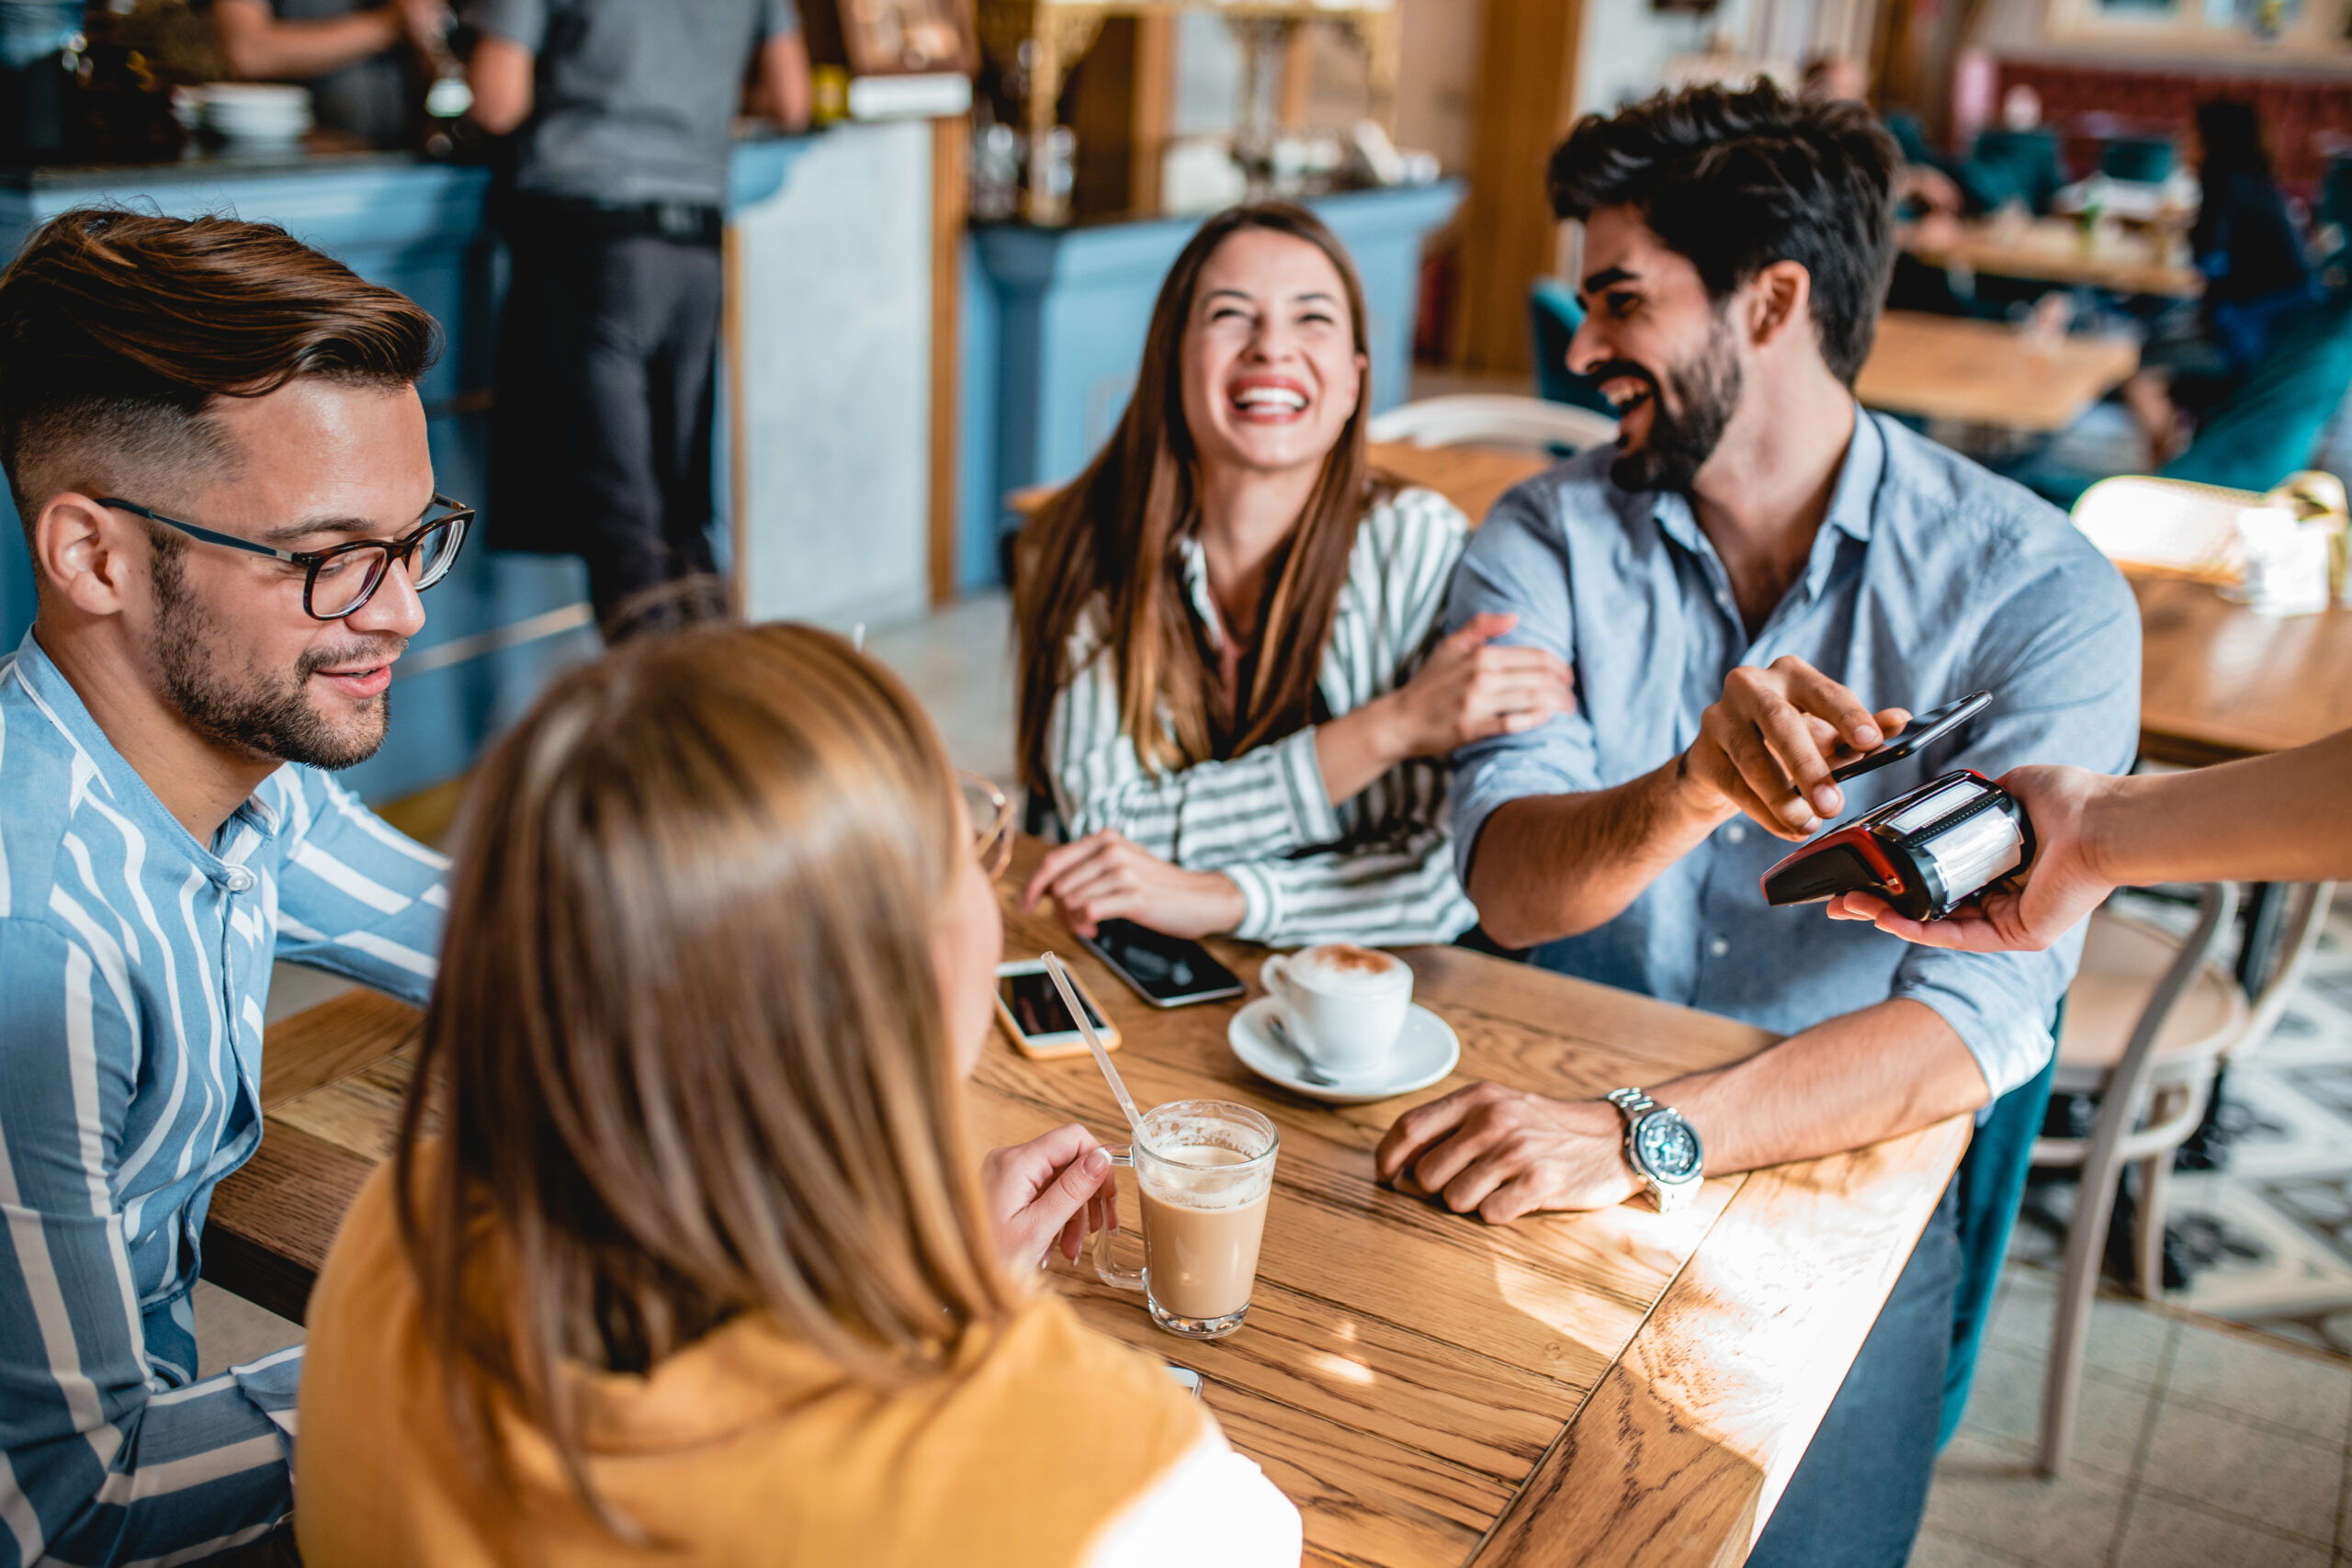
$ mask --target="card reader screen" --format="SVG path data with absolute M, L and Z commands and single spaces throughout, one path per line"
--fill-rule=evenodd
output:
M 1888 819 L 1887 827 L 1898 834 L 1909 835 L 1956 811 L 1984 795 L 1984 787 L 1973 779 L 1956 781 Z

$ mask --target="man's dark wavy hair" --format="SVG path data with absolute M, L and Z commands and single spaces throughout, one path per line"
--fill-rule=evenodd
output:
M 1833 374 L 1850 387 L 1870 351 L 1895 253 L 1893 191 L 1900 157 L 1890 136 L 1868 108 L 1850 103 L 1801 103 L 1762 79 L 1747 87 L 1699 86 L 1657 95 L 1612 115 L 1583 117 L 1554 153 L 1547 176 L 1555 215 L 1580 220 L 1603 207 L 1633 208 L 1666 245 L 1690 260 L 1718 303 L 1770 263 L 1794 260 L 1810 273 L 1813 318 L 1823 358 Z

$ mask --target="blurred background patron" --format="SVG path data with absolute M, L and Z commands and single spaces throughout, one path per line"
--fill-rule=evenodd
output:
M 675 0 L 657 7 L 629 0 L 470 0 L 464 17 L 479 32 L 469 71 L 475 119 L 492 135 L 511 135 L 503 223 L 514 266 L 501 337 L 492 480 L 493 545 L 585 557 L 595 615 L 608 637 L 706 616 L 724 607 L 709 536 L 714 377 L 722 298 L 721 240 L 733 118 L 739 106 L 790 128 L 808 120 L 808 62 L 792 0 Z

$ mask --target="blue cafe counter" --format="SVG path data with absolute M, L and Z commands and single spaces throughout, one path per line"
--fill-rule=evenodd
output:
M 925 121 L 863 123 L 739 142 L 729 184 L 729 288 L 715 476 L 724 553 L 751 616 L 881 626 L 920 615 L 929 601 L 933 129 Z M 439 490 L 469 502 L 484 495 L 497 311 L 504 285 L 503 257 L 485 218 L 488 172 L 392 152 L 196 156 L 155 165 L 0 170 L 0 258 L 43 220 L 74 206 L 107 201 L 187 216 L 217 211 L 272 222 L 424 305 L 444 327 L 446 351 L 421 384 Z M 1009 491 L 1072 477 L 1107 434 L 1131 392 L 1148 315 L 1161 278 L 1197 220 L 1108 222 L 1055 231 L 1012 226 L 976 228 L 960 244 L 955 581 L 963 592 L 996 583 Z M 391 732 L 385 749 L 345 778 L 366 799 L 387 801 L 457 776 L 557 671 L 597 648 L 576 559 L 495 553 L 475 544 L 425 602 L 429 623 L 396 669 Z M 1422 242 L 1460 203 L 1459 182 L 1311 200 L 1353 254 L 1366 287 L 1375 412 L 1406 396 Z M 0 652 L 14 647 L 32 617 L 33 589 L 18 528 L 0 522 Z

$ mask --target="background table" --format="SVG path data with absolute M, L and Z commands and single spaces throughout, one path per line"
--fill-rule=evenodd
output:
M 1204 1374 L 1204 1398 L 1230 1435 L 1305 1511 L 1310 1562 L 1369 1565 L 1726 1564 L 1742 1560 L 1822 1416 L 1966 1145 L 1965 1117 L 1857 1153 L 1709 1182 L 1691 1210 L 1668 1218 L 1636 1206 L 1490 1227 L 1374 1185 L 1371 1151 L 1400 1110 L 1476 1077 L 1578 1098 L 1745 1057 L 1771 1041 L 1751 1027 L 1451 948 L 1408 950 L 1421 999 L 1463 1037 L 1462 1075 L 1419 1096 L 1358 1108 L 1329 1109 L 1254 1078 L 1224 1043 L 1232 1004 L 1161 1012 L 1142 1006 L 1055 923 L 1010 908 L 1019 873 L 1006 882 L 1008 954 L 1060 949 L 1125 1032 L 1122 1072 L 1143 1104 L 1197 1095 L 1242 1100 L 1276 1122 L 1283 1145 L 1250 1322 L 1227 1341 L 1195 1345 L 1153 1329 L 1137 1301 L 1069 1274 L 1056 1279 L 1095 1326 Z M 378 996 L 354 992 L 272 1030 L 263 1060 L 267 1133 L 256 1158 L 217 1189 L 206 1237 L 208 1277 L 297 1318 L 343 1209 L 390 1147 L 412 1061 L 414 1013 Z M 1090 1059 L 1031 1064 L 994 1039 L 975 1077 L 976 1122 L 991 1144 L 1024 1138 L 1071 1118 L 1114 1136 L 1119 1116 Z M 1253 976 L 1262 950 L 1219 941 L 1219 956 Z
M 2139 349 L 2126 339 L 2069 335 L 2044 348 L 2033 347 L 2017 330 L 2001 323 L 1907 311 L 1886 311 L 1871 354 L 1855 384 L 1856 397 L 1868 408 L 2007 430 L 2053 432 L 2068 427 L 2105 393 L 2129 378 L 2139 366 Z
M 2017 225 L 1992 219 L 1976 219 L 1951 225 L 1915 225 L 1903 231 L 1902 248 L 1928 265 L 2023 279 L 2105 288 L 2120 293 L 2195 299 L 2202 293 L 2204 278 L 2194 267 L 2166 261 L 2167 242 L 2162 237 L 2130 231 L 2109 234 L 2096 247 L 2084 244 L 2078 226 L 2069 219 L 2041 219 Z
M 2140 604 L 2143 639 L 2142 751 L 2150 759 L 2188 766 L 2224 761 L 2300 746 L 2352 726 L 2352 613 L 2340 609 L 2283 619 L 2266 616 L 2223 599 L 2211 584 L 2161 575 L 2126 571 Z

